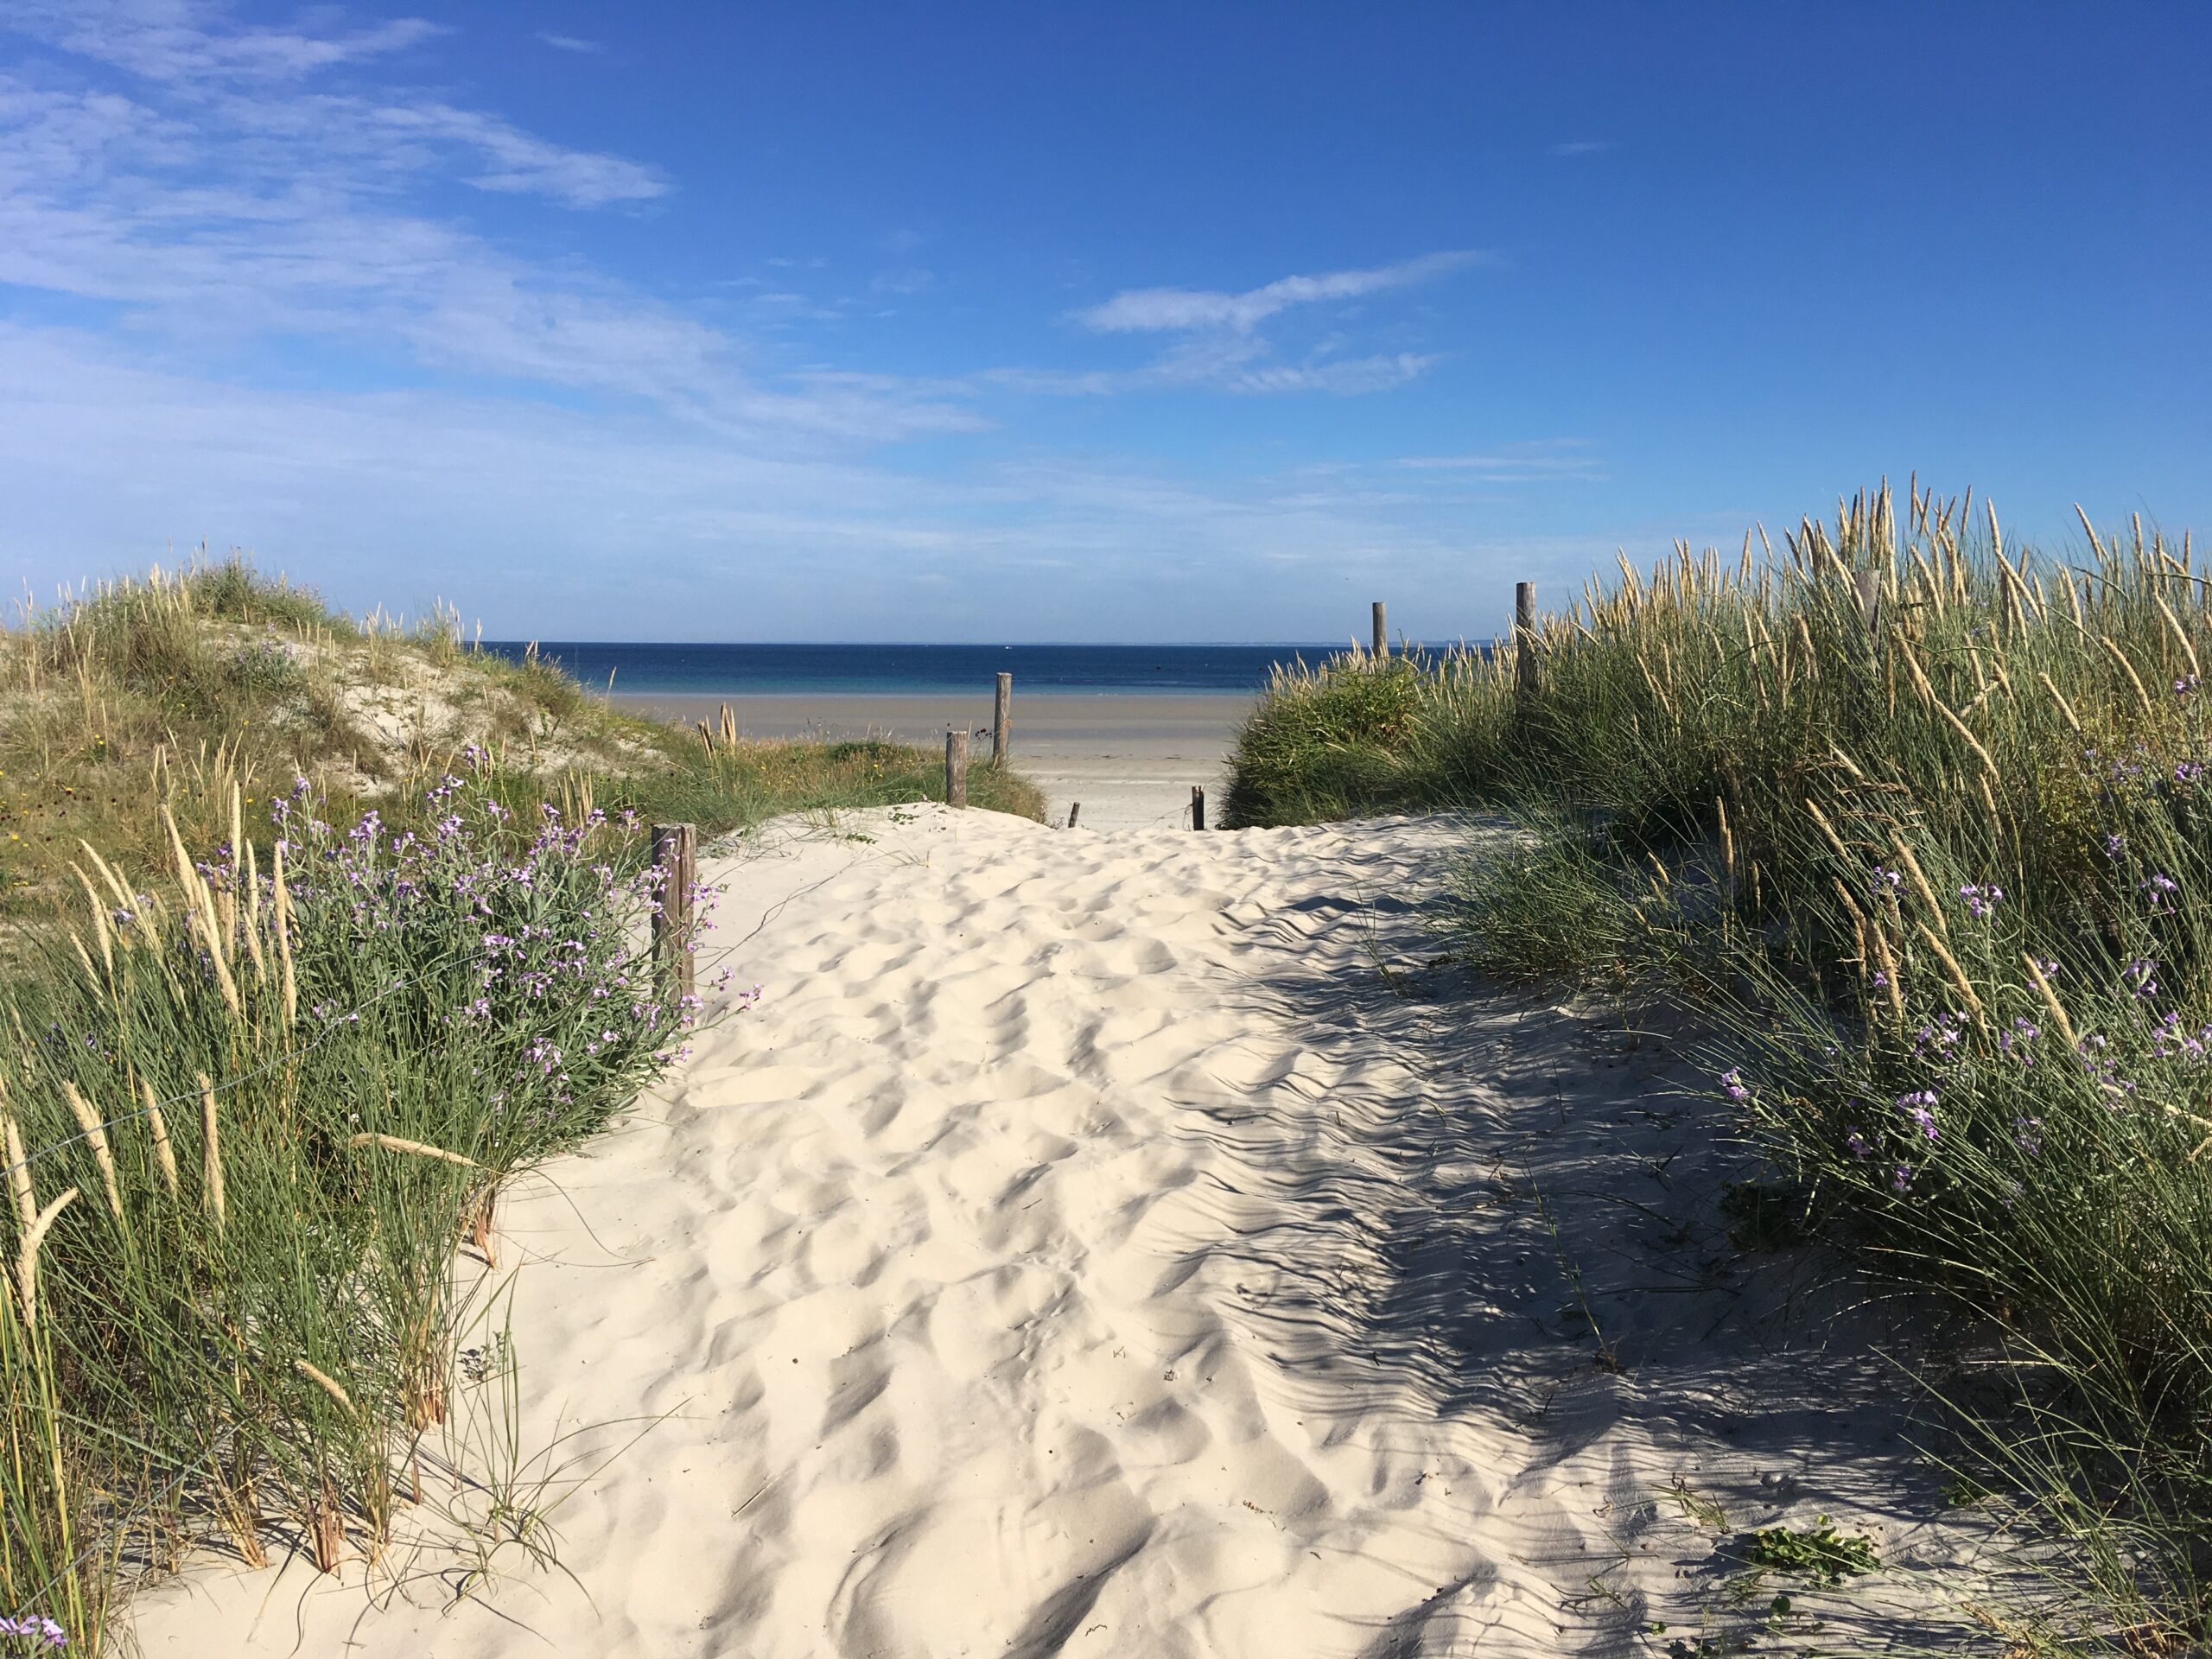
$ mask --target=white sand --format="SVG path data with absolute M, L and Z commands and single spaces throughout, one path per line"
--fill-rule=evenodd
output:
M 1934 1548 L 1936 1501 L 1897 1438 L 1905 1388 L 1791 1256 L 1735 1257 L 1712 1207 L 1720 1162 L 1712 1109 L 1666 1093 L 1672 1055 L 1545 1006 L 1467 994 L 1436 969 L 1413 911 L 1452 830 L 1423 822 L 1236 834 L 1071 832 L 934 807 L 851 815 L 833 834 L 785 825 L 710 874 L 730 885 L 721 936 L 762 1004 L 709 1033 L 661 1102 L 506 1210 L 505 1246 L 527 1256 L 514 1303 L 531 1437 L 596 1423 L 607 1445 L 666 1417 L 556 1513 L 566 1578 L 529 1571 L 516 1550 L 486 1605 L 430 1577 L 368 1611 L 359 1582 L 205 1567 L 138 1603 L 149 1655 L 953 1656 L 1654 1653 L 1723 1598 L 1714 1541 L 1665 1496 L 1677 1478 L 1726 1505 L 1731 1530 L 1822 1513 L 1875 1530 L 1886 1560 Z M 1600 1366 L 1583 1297 L 1619 1370 Z

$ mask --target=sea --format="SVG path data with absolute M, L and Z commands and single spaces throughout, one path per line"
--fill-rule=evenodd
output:
M 1342 647 L 1325 645 L 817 645 L 648 643 L 548 640 L 537 642 L 537 652 L 588 685 L 633 694 L 693 696 L 882 695 L 943 696 L 967 694 L 989 686 L 998 672 L 1010 672 L 1022 691 L 1082 695 L 1250 693 L 1263 686 L 1277 664 L 1319 662 Z M 529 647 L 522 641 L 485 641 L 483 648 L 519 659 Z

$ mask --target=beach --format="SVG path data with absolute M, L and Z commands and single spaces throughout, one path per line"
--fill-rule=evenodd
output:
M 300 1557 L 256 1573 L 206 1560 L 135 1603 L 147 1655 L 824 1656 L 1230 1656 L 1237 1658 L 1637 1652 L 1655 1624 L 1694 1632 L 1730 1593 L 1729 1531 L 1832 1516 L 1902 1569 L 1945 1557 L 1956 1541 L 1906 1434 L 1910 1353 L 1801 1252 L 1738 1256 L 1720 1203 L 1735 1158 L 1672 1040 L 1550 1001 L 1468 985 L 1437 962 L 1421 912 L 1470 826 L 1436 817 L 1243 832 L 1065 830 L 929 804 L 777 821 L 706 860 L 724 906 L 702 961 L 760 984 L 615 1131 L 503 1197 L 499 1244 L 522 1382 L 509 1508 L 462 1532 L 446 1516 L 484 1494 L 436 1471 L 383 1558 L 320 1579 Z M 1789 1586 L 1835 1642 L 1891 1630 L 1919 1580 L 1901 1572 L 1844 1596 Z M 452 1433 L 500 1412 L 461 1389 Z
M 1094 828 L 1135 828 L 1186 821 L 1192 786 L 1215 793 L 1235 731 L 1254 705 L 1253 695 L 1230 692 L 1105 694 L 1027 692 L 1016 684 L 1012 726 L 1011 762 L 1046 791 L 1052 821 L 1065 822 L 1071 804 L 1081 803 L 1081 823 Z M 987 681 L 974 696 L 882 694 L 731 696 L 614 693 L 617 706 L 683 723 L 715 721 L 726 702 L 741 734 L 760 738 L 854 738 L 878 735 L 925 747 L 940 746 L 948 728 L 971 732 L 971 753 L 988 755 L 993 691 Z

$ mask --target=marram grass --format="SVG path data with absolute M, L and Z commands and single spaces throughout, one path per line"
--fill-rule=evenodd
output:
M 1279 676 L 1239 738 L 1227 806 L 1234 822 L 1262 823 L 1440 807 L 1503 808 L 1531 831 L 1514 849 L 1466 862 L 1452 924 L 1467 956 L 1494 971 L 1676 995 L 1718 1031 L 1715 1089 L 1841 1241 L 1877 1270 L 1941 1292 L 2011 1356 L 2012 1407 L 1962 1413 L 1952 1446 L 2028 1545 L 2037 1592 L 1978 1618 L 2016 1652 L 2183 1653 L 2212 1643 L 2212 594 L 2190 546 L 2136 523 L 2055 557 L 2009 542 L 1993 510 L 1912 491 L 1902 526 L 1886 488 L 1842 507 L 1833 527 L 1805 521 L 1778 556 L 1676 553 L 1539 622 L 1535 692 L 1516 692 L 1510 649 L 1381 659 L 1357 652 Z
M 456 1337 L 468 1312 L 454 1262 L 505 1182 L 600 1128 L 664 1068 L 699 1003 L 673 997 L 631 941 L 659 895 L 658 873 L 638 863 L 636 829 L 596 813 L 571 824 L 548 806 L 525 824 L 471 771 L 428 791 L 426 830 L 391 830 L 373 810 L 344 830 L 327 822 L 304 779 L 277 799 L 262 827 L 271 875 L 243 837 L 195 861 L 179 836 L 167 871 L 130 870 L 82 849 L 87 902 L 73 925 L 42 937 L 43 966 L 0 987 L 0 1106 L 10 1167 L 13 1269 L 0 1302 L 0 1599 L 9 1618 L 49 1619 L 82 1651 L 98 1652 L 111 1629 L 119 1570 L 172 1567 L 194 1548 L 226 1548 L 251 1562 L 296 1547 L 324 1570 L 384 1549 L 423 1441 L 449 1414 Z

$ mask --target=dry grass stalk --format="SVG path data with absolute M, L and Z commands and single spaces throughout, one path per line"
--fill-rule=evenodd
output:
M 2201 665 L 2188 632 L 2163 597 L 2154 593 L 2151 597 L 2178 643 L 2192 674 L 2201 676 Z
M 100 1171 L 105 1192 L 112 1213 L 118 1221 L 123 1218 L 124 1210 L 113 1159 L 102 1121 L 72 1082 L 63 1081 L 61 1091 L 86 1141 L 90 1145 Z
M 21 1228 L 27 1233 L 35 1222 L 37 1210 L 29 1159 L 16 1121 L 10 1113 L 5 1122 L 5 1147 L 9 1163 L 10 1183 Z
M 164 1119 L 151 1082 L 142 1078 L 141 1086 L 150 1135 L 164 1182 L 171 1196 L 177 1197 L 181 1190 L 178 1167 Z
M 268 968 L 259 937 L 260 910 L 257 864 L 253 847 L 249 841 L 243 848 L 245 891 L 246 895 L 241 931 L 253 968 L 257 983 L 265 985 L 268 978 Z
M 467 1242 L 480 1253 L 487 1268 L 498 1267 L 494 1224 L 497 1188 L 487 1188 L 472 1216 Z
M 304 1357 L 296 1357 L 294 1362 L 295 1370 L 318 1386 L 351 1415 L 358 1414 L 357 1409 L 346 1389 L 334 1379 Z
M 284 867 L 284 845 L 281 838 L 274 849 L 272 885 L 282 996 L 285 1021 L 288 1028 L 296 1024 L 296 986 L 290 940 L 291 907 Z
M 2075 505 L 2075 511 L 2087 535 L 2092 548 L 2100 562 L 2107 562 L 2108 556 L 2094 527 L 2078 501 Z
M 2135 692 L 2142 711 L 2146 716 L 2154 715 L 2154 706 L 2144 682 L 2126 654 L 2109 635 L 2101 633 L 2096 637 L 2121 668 Z
M 1732 888 L 1735 883 L 1736 869 L 1735 847 L 1725 802 L 1720 797 L 1715 797 L 1715 804 L 1720 845 L 1726 871 Z
M 378 1133 L 360 1133 L 353 1136 L 349 1143 L 354 1149 L 374 1145 L 389 1151 L 421 1156 L 470 1168 L 480 1167 L 477 1161 L 463 1154 L 429 1144 Z
M 212 1081 L 205 1072 L 196 1076 L 200 1093 L 203 1123 L 203 1199 L 219 1229 L 226 1220 L 226 1205 L 219 1145 L 216 1096 Z
M 342 1509 L 334 1491 L 326 1484 L 311 1503 L 308 1521 L 312 1559 L 318 1571 L 326 1574 L 336 1572 L 341 1560 L 345 1536 Z
M 2079 1049 L 2079 1039 L 2063 1007 L 2041 968 L 2032 956 L 2024 953 L 2023 959 L 2031 979 L 2069 1050 Z
M 1986 1025 L 1986 1011 L 1962 969 L 1941 938 L 1925 924 L 1918 924 L 1918 931 L 1945 968 L 1953 983 L 1967 1003 L 1979 1024 Z
M 1848 868 L 1857 863 L 1831 823 L 1817 804 L 1808 797 L 1804 804 L 1813 821 L 1841 861 Z
M 1901 975 L 1897 960 L 1891 950 L 1885 932 L 1878 922 L 1870 923 L 1869 932 L 1876 957 L 1882 985 L 1897 1025 L 1901 1027 L 1906 1023 L 1907 1016 L 1902 992 Z
M 1990 776 L 1996 778 L 1998 772 L 1993 758 L 1961 717 L 1930 693 L 1930 705 L 1938 715 L 1970 747 Z
M 2077 737 L 2083 735 L 2083 728 L 2071 704 L 2061 692 L 2047 671 L 2038 671 L 2038 678 L 2055 702 L 2069 728 Z
M 20 1249 L 16 1273 L 18 1296 L 27 1332 L 35 1331 L 37 1307 L 37 1263 L 43 1240 L 59 1214 L 79 1195 L 79 1189 L 70 1186 L 41 1211 L 25 1230 Z
M 1938 929 L 1948 938 L 1948 924 L 1933 887 L 1903 836 L 1893 830 L 1891 835 L 1891 843 L 1916 889 L 1924 902 Z

